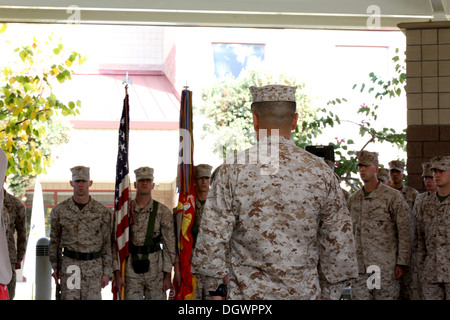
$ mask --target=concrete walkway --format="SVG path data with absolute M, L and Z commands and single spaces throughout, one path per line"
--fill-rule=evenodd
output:
M 35 300 L 35 284 L 29 282 L 25 282 L 21 281 L 16 283 L 16 291 L 14 300 Z M 102 300 L 112 300 L 113 296 L 111 290 L 111 282 L 103 289 L 102 290 Z M 51 300 L 55 300 L 55 285 L 53 281 L 52 283 L 52 287 Z

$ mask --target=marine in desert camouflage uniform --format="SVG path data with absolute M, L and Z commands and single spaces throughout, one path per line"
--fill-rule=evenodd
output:
M 192 225 L 191 231 L 193 238 L 193 249 L 194 251 L 199 228 L 201 222 L 204 206 L 209 192 L 211 175 L 212 166 L 207 164 L 199 164 L 194 167 L 194 180 L 196 200 L 194 218 L 193 227 Z M 195 273 L 195 270 L 191 270 L 196 278 L 195 300 L 210 300 L 209 292 L 206 292 L 203 279 L 201 275 Z M 176 285 L 179 287 L 181 283 L 181 273 L 179 263 L 179 253 L 177 249 L 176 261 L 174 267 L 174 281 L 176 281 Z M 179 237 L 181 233 L 181 224 L 182 214 L 177 214 L 176 209 L 174 209 L 175 219 L 175 227 L 177 240 L 177 244 L 179 241 Z
M 384 184 L 389 186 L 390 184 L 389 172 L 387 169 L 383 168 L 380 167 L 378 172 L 377 173 L 377 177 L 378 181 L 379 181 Z
M 425 197 L 421 202 L 417 209 L 418 246 L 417 251 L 417 263 L 419 271 L 419 277 L 423 298 L 427 300 L 450 300 L 450 259 L 449 255 L 450 249 L 449 231 L 450 211 L 450 156 L 443 156 L 431 159 L 431 168 L 434 173 L 434 178 L 437 188 L 437 192 Z
M 416 198 L 414 204 L 413 211 L 413 215 L 416 219 L 417 213 L 417 211 L 420 206 L 421 202 L 428 196 L 435 193 L 437 191 L 437 187 L 435 181 L 434 183 L 433 174 L 433 170 L 431 169 L 432 163 L 430 162 L 424 162 L 426 163 L 422 163 L 422 175 L 421 175 L 426 191 L 419 194 Z M 414 231 L 417 231 L 417 227 L 416 230 Z
M 422 177 L 423 181 L 426 191 L 419 194 L 416 198 L 413 209 L 413 213 L 414 221 L 417 221 L 418 218 L 417 213 L 418 209 L 421 205 L 421 203 L 424 199 L 430 195 L 435 193 L 437 191 L 437 187 L 434 181 L 433 176 L 433 172 L 431 169 L 431 162 L 422 163 Z M 415 264 L 415 268 L 417 275 L 417 283 L 418 295 L 420 299 L 424 299 L 422 292 L 422 289 L 420 279 L 420 275 L 419 264 L 416 258 Z M 415 230 L 415 235 L 414 239 L 415 239 L 413 250 L 413 255 L 416 257 L 418 244 L 417 243 L 418 235 L 417 233 L 418 229 L 416 222 Z
M 51 227 L 49 251 L 50 262 L 54 271 L 53 276 L 61 280 L 61 300 L 101 300 L 101 289 L 108 284 L 111 273 L 112 260 L 110 239 L 111 235 L 111 211 L 89 195 L 89 188 L 92 184 L 88 167 L 78 166 L 71 169 L 72 177 L 70 183 L 74 190 L 73 196 L 55 206 L 51 213 Z M 56 272 L 58 266 L 57 256 L 62 251 L 60 274 Z
M 405 167 L 405 162 L 397 160 L 393 160 L 389 162 L 389 172 L 391 184 L 390 185 L 395 189 L 401 192 L 406 200 L 410 209 L 410 214 L 413 225 L 413 230 L 415 229 L 415 225 L 414 216 L 412 211 L 416 198 L 419 193 L 416 189 L 410 187 L 403 184 L 403 180 L 405 177 L 404 171 Z M 412 250 L 410 266 L 408 271 L 406 273 L 400 280 L 400 294 L 399 299 L 404 300 L 408 300 L 412 299 L 413 295 L 413 280 L 415 261 L 414 250 Z M 414 247 L 415 240 L 413 240 L 413 245 Z
M 411 210 L 413 208 L 415 200 L 419 192 L 415 189 L 404 184 L 403 185 L 403 180 L 405 177 L 404 171 L 405 167 L 405 163 L 401 161 L 397 160 L 389 161 L 389 172 L 391 183 L 391 187 L 401 192 L 406 200 Z
M 136 197 L 131 204 L 134 211 L 134 222 L 130 227 L 130 254 L 127 260 L 125 272 L 125 282 L 121 279 L 119 271 L 119 265 L 116 260 L 114 267 L 115 283 L 120 284 L 125 284 L 125 300 L 166 300 L 166 290 L 171 289 L 171 275 L 172 269 L 175 259 L 175 237 L 172 211 L 165 205 L 154 200 L 151 193 L 154 187 L 154 169 L 149 167 L 141 167 L 135 170 L 136 180 L 135 184 L 136 192 Z M 153 244 L 147 246 L 145 243 L 150 218 L 156 208 L 156 216 L 154 222 L 153 230 L 150 230 Z M 149 267 L 141 270 L 132 265 L 146 260 L 149 261 Z M 157 208 L 153 206 L 157 202 Z M 119 285 L 118 290 L 122 289 Z
M 379 182 L 376 176 L 378 169 L 378 154 L 374 152 L 362 151 L 357 153 L 358 163 L 358 170 L 364 184 L 363 188 L 351 195 L 349 199 L 349 209 L 352 217 L 358 261 L 359 275 L 357 280 L 352 281 L 351 288 L 352 299 L 360 300 L 379 299 L 383 300 L 398 299 L 399 295 L 399 283 L 398 279 L 402 277 L 408 269 L 410 261 L 413 232 L 408 205 L 402 195 L 397 191 Z M 380 287 L 370 287 L 367 282 L 371 274 L 366 273 L 370 266 L 375 266 L 379 268 L 381 278 Z
M 295 100 L 295 87 L 271 85 L 249 88 L 253 96 L 252 112 L 258 144 L 228 159 L 216 169 L 204 209 L 196 246 L 192 259 L 193 268 L 204 276 L 208 291 L 214 291 L 228 279 L 228 299 L 317 299 L 324 298 L 339 299 L 343 289 L 357 273 L 355 252 L 351 221 L 344 196 L 334 173 L 323 160 L 296 146 L 290 138 L 298 119 Z
M 21 269 L 21 264 L 25 254 L 27 241 L 26 218 L 26 213 L 24 204 L 20 200 L 4 190 L 4 210 L 9 216 L 9 224 L 7 232 L 8 238 L 8 246 L 12 271 L 12 277 L 11 281 L 8 285 L 8 290 L 10 299 L 13 300 L 15 296 L 16 280 L 16 269 Z M 17 242 L 16 244 L 15 235 L 17 231 Z

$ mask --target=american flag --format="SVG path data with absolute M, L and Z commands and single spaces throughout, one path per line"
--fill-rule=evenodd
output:
M 120 266 L 120 273 L 124 279 L 125 262 L 129 254 L 128 248 L 129 240 L 129 228 L 130 222 L 129 217 L 130 189 L 128 156 L 129 134 L 129 100 L 128 93 L 126 93 L 120 122 L 118 144 L 118 152 L 116 168 L 115 197 L 115 227 L 116 245 Z M 123 289 L 121 293 L 113 291 L 115 300 L 123 300 Z

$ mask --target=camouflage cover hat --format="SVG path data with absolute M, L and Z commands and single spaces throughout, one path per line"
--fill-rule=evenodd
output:
M 79 181 L 77 180 L 89 181 L 90 179 L 90 169 L 89 167 L 81 166 L 77 166 L 70 169 L 72 173 L 72 181 Z
M 377 173 L 377 179 L 383 181 L 389 180 L 389 173 L 387 169 L 383 168 L 379 168 L 379 171 Z
M 446 170 L 450 170 L 450 156 L 439 156 L 431 159 L 431 169 L 436 169 L 446 171 Z
M 136 181 L 142 180 L 145 179 L 153 180 L 154 178 L 154 174 L 153 176 L 154 170 L 155 169 L 148 167 L 141 167 L 135 170 L 134 170 L 136 177 Z
M 199 178 L 206 177 L 210 178 L 211 176 L 211 174 L 212 166 L 211 166 L 207 164 L 200 164 L 194 167 L 195 178 Z
M 426 163 L 422 163 L 422 170 L 423 168 L 422 178 L 425 177 L 433 177 L 433 172 L 431 168 L 432 164 L 431 162 L 424 162 Z
M 389 166 L 390 170 L 397 170 L 403 172 L 405 167 L 405 163 L 402 161 L 397 160 L 393 160 L 389 162 Z
M 358 164 L 364 165 L 377 164 L 378 162 L 378 153 L 376 152 L 371 152 L 363 150 L 356 153 L 357 154 Z
M 296 102 L 295 93 L 297 86 L 275 85 L 265 85 L 267 86 L 257 87 L 253 86 L 249 88 L 253 98 L 253 102 L 277 101 L 287 101 Z

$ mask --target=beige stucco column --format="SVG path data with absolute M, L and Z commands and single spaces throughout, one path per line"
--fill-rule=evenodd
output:
M 422 171 L 421 164 L 438 155 L 450 155 L 450 21 L 444 22 L 408 23 L 397 25 L 405 33 L 407 46 L 406 53 L 407 90 L 407 157 L 408 185 L 424 192 L 421 175 Z

